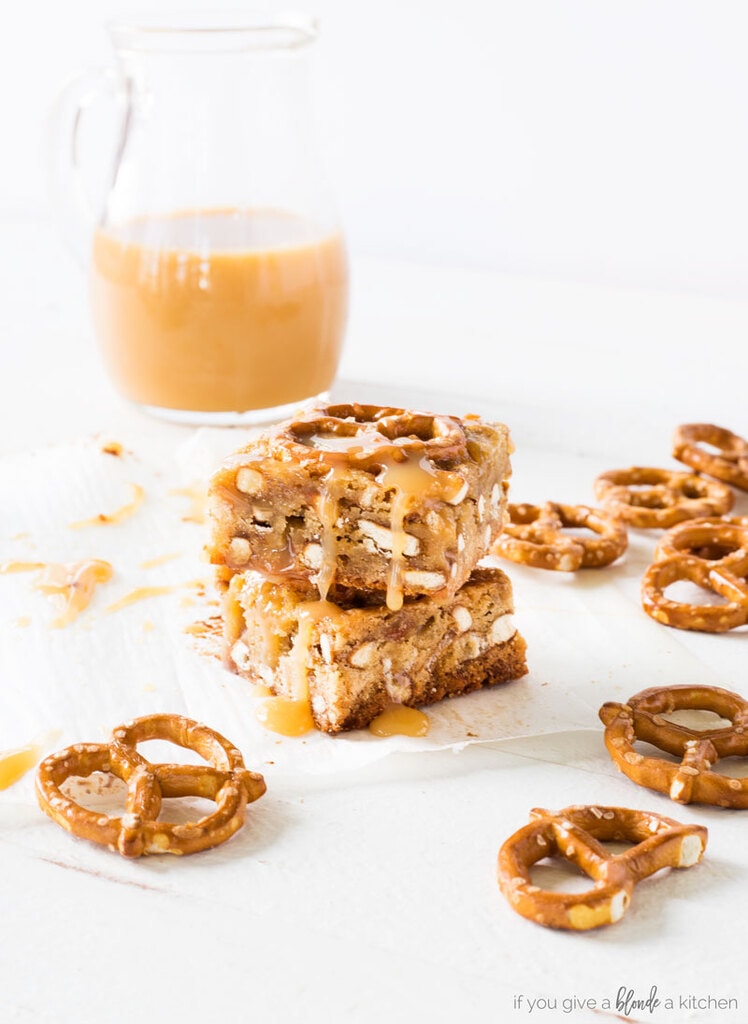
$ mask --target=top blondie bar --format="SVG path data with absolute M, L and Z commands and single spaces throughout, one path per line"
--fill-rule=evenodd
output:
M 484 556 L 504 525 L 512 447 L 507 426 L 470 416 L 464 418 L 369 405 L 343 404 L 314 408 L 271 429 L 231 456 L 211 480 L 209 504 L 212 530 L 209 552 L 212 563 L 222 566 L 224 578 L 249 569 L 330 600 L 360 594 L 364 603 L 384 603 L 396 611 L 407 597 L 427 595 L 439 601 L 450 599 L 469 577 L 478 560 Z

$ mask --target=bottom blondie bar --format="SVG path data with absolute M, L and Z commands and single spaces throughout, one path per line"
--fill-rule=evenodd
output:
M 384 606 L 311 600 L 291 586 L 273 583 L 253 571 L 233 576 L 224 598 L 224 634 L 227 665 L 244 677 L 269 686 L 276 695 L 297 700 L 308 698 L 316 727 L 330 733 L 364 727 L 393 702 L 412 706 L 429 704 L 486 686 L 518 678 L 526 673 L 525 642 L 514 626 L 511 582 L 500 569 L 475 569 L 474 573 L 452 599 L 440 604 L 427 597 L 414 598 L 394 612 Z

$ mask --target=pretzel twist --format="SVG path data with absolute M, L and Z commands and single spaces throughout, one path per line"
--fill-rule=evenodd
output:
M 492 549 L 492 553 L 518 563 L 551 570 L 574 571 L 580 568 L 602 567 L 610 564 L 625 552 L 628 541 L 626 526 L 619 520 L 601 511 L 582 505 L 570 505 L 548 502 L 540 506 L 525 504 L 508 504 L 509 519 Z M 598 536 L 588 537 L 565 535 L 562 531 L 568 527 L 587 528 Z
M 694 474 L 649 467 L 632 467 L 627 469 L 612 470 L 599 475 L 594 482 L 594 493 L 605 509 L 637 528 L 668 528 L 684 520 L 701 517 L 722 515 L 730 510 L 734 502 L 734 494 L 727 485 Z
M 230 838 L 244 824 L 246 804 L 261 797 L 266 789 L 263 777 L 246 769 L 241 754 L 227 739 L 206 726 L 179 715 L 160 714 L 140 718 L 115 728 L 110 744 L 76 744 L 46 758 L 39 766 L 36 779 L 37 798 L 42 809 L 56 822 L 72 834 L 110 848 L 128 858 L 157 853 L 188 854 L 213 847 Z M 70 777 L 87 777 L 94 772 L 110 773 L 127 783 L 125 813 L 120 817 L 104 815 L 83 807 L 62 791 L 61 785 Z M 162 798 L 196 796 L 215 801 L 217 810 L 193 823 L 175 824 L 158 820 Z M 167 740 L 199 754 L 209 763 L 204 765 L 153 764 L 137 753 L 136 744 L 152 739 Z
M 629 906 L 635 884 L 665 867 L 686 868 L 700 862 L 706 846 L 708 829 L 698 825 L 686 825 L 654 813 L 615 807 L 592 806 L 570 806 L 558 812 L 536 809 L 531 811 L 531 822 L 508 839 L 501 848 L 498 860 L 498 880 L 502 892 L 516 912 L 539 924 L 558 929 L 585 930 L 618 922 Z M 531 883 L 530 868 L 542 858 L 559 856 L 573 863 L 593 880 L 595 886 L 583 893 L 567 893 L 543 890 Z M 635 844 L 623 853 L 613 855 L 601 844 L 612 840 L 625 840 Z
M 408 411 L 402 409 L 352 403 L 315 408 L 288 424 L 283 424 L 273 435 L 274 444 L 293 458 L 302 461 L 314 460 L 332 466 L 348 465 L 363 469 L 376 467 L 383 461 L 401 461 L 412 455 L 424 456 L 436 464 L 451 467 L 468 459 L 467 439 L 462 425 L 456 417 Z
M 664 793 L 678 803 L 698 803 L 734 808 L 748 808 L 748 778 L 733 778 L 712 770 L 720 758 L 748 756 L 748 703 L 737 694 L 721 688 L 705 686 L 672 686 L 643 690 L 624 704 L 610 702 L 603 705 L 598 714 L 606 727 L 604 736 L 607 749 L 617 768 L 638 785 Z M 669 721 L 661 716 L 673 711 L 683 709 L 711 711 L 731 721 L 730 727 L 697 730 Z M 642 755 L 633 748 L 639 739 L 682 759 L 680 765 L 661 758 Z
M 748 490 L 748 441 L 726 429 L 712 424 L 697 423 L 677 426 L 673 439 L 673 457 L 695 469 L 741 489 Z M 718 453 L 711 452 L 700 445 L 706 443 L 718 449 Z
M 745 625 L 748 621 L 748 528 L 723 526 L 723 528 L 699 527 L 694 532 L 669 536 L 661 552 L 667 556 L 647 567 L 641 583 L 641 599 L 644 610 L 656 621 L 675 628 L 704 632 L 725 632 Z M 706 592 L 710 592 L 723 599 L 719 604 L 696 604 L 674 600 L 666 595 L 667 588 L 673 583 L 685 580 L 694 583 Z M 682 544 L 690 548 L 694 542 L 697 550 L 711 554 L 720 553 L 720 557 L 712 558 L 678 552 L 677 545 Z M 668 553 L 674 545 L 676 554 Z
M 685 555 L 707 562 L 713 568 L 718 568 L 730 572 L 735 566 L 740 572 L 748 546 L 748 517 L 711 517 L 688 521 L 675 525 L 661 537 L 655 548 L 655 560 L 659 561 L 669 557 Z

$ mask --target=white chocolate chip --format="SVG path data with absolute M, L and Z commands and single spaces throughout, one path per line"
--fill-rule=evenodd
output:
M 467 481 L 463 481 L 462 485 L 455 494 L 448 499 L 448 503 L 454 506 L 458 505 L 462 502 L 466 495 L 468 490 L 468 486 Z
M 306 566 L 312 569 L 320 569 L 323 562 L 323 549 L 321 545 L 317 543 L 308 543 L 304 548 L 302 553 L 300 559 Z
M 264 482 L 262 474 L 258 471 L 247 467 L 242 467 L 236 472 L 235 483 L 236 489 L 242 493 L 249 495 L 253 495 L 259 493 L 262 489 Z
M 457 605 L 452 610 L 452 614 L 457 626 L 458 632 L 462 633 L 468 630 L 472 624 L 472 617 L 468 609 L 463 606 Z
M 393 551 L 394 536 L 392 531 L 388 528 L 366 519 L 358 519 L 358 530 L 372 540 L 381 551 Z M 406 557 L 412 557 L 418 554 L 420 547 L 419 539 L 413 535 L 405 533 L 403 544 L 403 552 Z
M 500 492 L 499 483 L 494 483 L 491 493 L 491 503 L 494 508 L 498 508 L 500 503 Z
M 513 636 L 516 632 L 516 627 L 511 615 L 505 614 L 495 619 L 491 626 L 490 633 L 490 639 L 493 644 L 497 644 L 505 642 Z
M 484 517 L 485 511 L 485 499 L 483 495 L 480 495 L 478 499 L 477 506 L 479 518 L 481 521 Z
M 461 553 L 465 548 L 465 540 L 463 534 L 459 534 L 457 538 L 456 544 L 458 553 Z
M 330 636 L 327 634 L 321 634 L 320 636 L 319 643 L 320 649 L 324 662 L 329 665 L 333 664 L 332 644 Z
M 233 645 L 230 652 L 231 658 L 235 665 L 241 670 L 245 670 L 249 668 L 250 662 L 248 646 L 242 641 L 238 640 Z
M 445 582 L 445 577 L 440 573 L 422 570 L 408 570 L 403 573 L 405 584 L 414 589 L 423 590 L 437 590 L 444 586 Z
M 233 537 L 229 545 L 229 556 L 232 562 L 236 565 L 245 565 L 248 561 L 250 557 L 251 549 L 249 542 L 246 538 L 235 536 L 237 537 Z
M 363 644 L 352 652 L 348 659 L 351 665 L 358 668 L 363 668 L 369 666 L 373 662 L 376 651 L 376 646 L 374 642 L 370 641 Z

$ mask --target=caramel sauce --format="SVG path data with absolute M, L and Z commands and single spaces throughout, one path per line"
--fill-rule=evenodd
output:
M 162 585 L 160 586 L 154 586 L 137 588 L 117 601 L 110 605 L 104 610 L 108 613 L 115 612 L 140 601 L 148 599 L 152 597 L 160 596 L 172 593 L 180 589 L 179 585 Z
M 335 576 L 335 524 L 337 519 L 340 484 L 344 467 L 361 460 L 380 467 L 376 480 L 384 490 L 393 490 L 390 527 L 393 541 L 387 585 L 386 604 L 391 611 L 398 611 L 403 605 L 403 576 L 407 535 L 404 525 L 407 516 L 413 508 L 427 501 L 460 501 L 465 482 L 458 473 L 437 468 L 426 458 L 424 442 L 410 436 L 401 439 L 402 443 L 390 440 L 381 434 L 375 424 L 354 428 L 349 435 L 322 430 L 298 436 L 300 443 L 321 453 L 330 467 L 319 502 L 323 556 L 317 580 L 320 597 L 325 599 Z
M 321 529 L 322 563 L 317 576 L 317 586 L 321 600 L 326 601 L 330 587 L 334 581 L 336 570 L 335 552 L 336 548 L 335 537 L 336 523 L 338 516 L 339 488 L 341 484 L 340 471 L 337 467 L 332 467 L 324 481 L 324 489 L 320 497 L 319 510 Z
M 405 565 L 404 553 L 407 536 L 404 526 L 405 519 L 414 506 L 421 504 L 425 498 L 448 501 L 456 497 L 464 483 L 458 474 L 435 468 L 422 454 L 407 452 L 403 461 L 390 458 L 382 461 L 382 468 L 377 480 L 385 490 L 392 489 L 396 492 L 392 501 L 390 527 L 393 537 L 392 550 L 387 584 L 386 603 L 389 610 L 398 612 L 403 606 L 403 573 Z
M 268 730 L 286 736 L 300 736 L 312 730 L 314 726 L 308 697 L 293 700 L 281 697 L 270 697 L 262 702 L 256 711 L 256 719 Z
M 173 593 L 188 587 L 204 590 L 205 583 L 200 580 L 193 580 L 182 584 L 163 585 L 139 587 L 112 604 L 105 609 L 106 613 L 116 612 L 140 601 Z
M 62 628 L 70 624 L 90 603 L 97 584 L 109 581 L 113 575 L 113 567 L 106 561 L 94 559 L 75 563 L 6 562 L 0 565 L 0 574 L 34 571 L 40 571 L 40 575 L 34 586 L 43 593 L 64 597 L 63 613 L 51 622 L 52 628 Z
M 256 717 L 268 730 L 289 736 L 302 735 L 314 728 L 309 696 L 308 675 L 309 648 L 315 623 L 325 618 L 341 616 L 341 610 L 336 604 L 323 600 L 303 602 L 299 612 L 299 625 L 291 652 L 293 663 L 292 674 L 294 691 L 293 698 L 271 697 L 264 701 L 257 710 Z
M 130 517 L 138 510 L 144 499 L 144 489 L 139 485 L 131 482 L 132 500 L 111 513 L 100 513 L 94 517 L 69 524 L 71 529 L 79 529 L 91 526 L 112 525 L 119 523 Z
M 46 563 L 25 561 L 16 560 L 0 563 L 0 574 L 10 574 L 35 571 L 45 568 Z
M 272 209 L 200 209 L 140 218 L 115 228 L 99 229 L 94 237 L 91 282 L 94 320 L 112 376 L 125 396 L 140 404 L 172 409 L 239 412 L 299 402 L 328 389 L 335 374 L 342 344 L 347 304 L 347 261 L 342 238 L 290 213 Z
M 369 724 L 369 731 L 378 736 L 383 737 L 395 735 L 403 735 L 413 737 L 425 736 L 428 732 L 430 727 L 430 721 L 427 715 L 418 709 L 396 704 L 392 704 Z
M 177 559 L 181 556 L 182 552 L 174 552 L 155 557 L 145 561 L 140 564 L 140 568 L 145 570 L 157 567 Z
M 208 495 L 207 490 L 199 484 L 196 484 L 191 487 L 170 489 L 169 494 L 175 496 L 180 496 L 188 498 L 190 502 L 188 514 L 182 517 L 182 521 L 200 524 L 206 523 Z
M 41 755 L 41 748 L 36 744 L 30 744 L 0 753 L 0 790 L 6 789 L 12 785 L 36 765 Z

